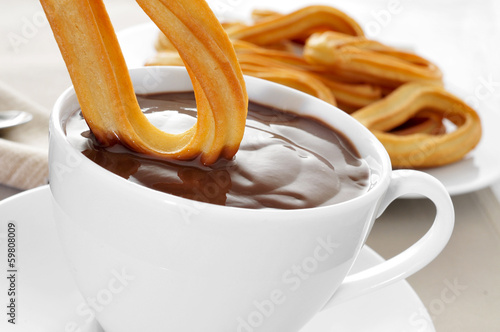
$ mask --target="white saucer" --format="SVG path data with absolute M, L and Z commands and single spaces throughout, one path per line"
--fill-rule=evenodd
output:
M 482 139 L 478 146 L 461 161 L 445 166 L 422 170 L 435 177 L 443 183 L 450 195 L 456 195 L 468 193 L 487 187 L 499 179 L 500 179 L 500 168 L 496 165 L 500 164 L 500 154 L 491 152 L 497 150 L 497 144 L 500 140 L 500 132 L 496 127 L 500 122 L 500 115 L 489 109 L 481 109 L 481 104 L 477 110 L 482 120 L 483 134 Z M 153 23 L 146 23 L 123 30 L 117 34 L 120 42 L 125 59 L 129 68 L 142 67 L 147 60 L 155 54 L 154 43 L 157 37 L 159 30 Z M 459 96 L 468 96 L 455 87 L 451 87 L 450 91 Z M 405 197 L 416 197 L 409 195 Z
M 51 210 L 51 195 L 48 185 L 34 190 L 24 192 L 0 202 L 0 270 L 3 274 L 0 280 L 0 295 L 1 311 L 0 331 L 32 332 L 103 332 L 99 326 L 83 308 L 84 301 L 72 279 L 60 246 L 58 240 Z M 429 315 L 417 295 L 406 281 L 401 281 L 378 292 L 356 299 L 320 313 L 300 332 L 365 331 L 430 332 L 435 331 Z M 5 305 L 9 299 L 7 292 L 9 285 L 5 276 L 7 272 L 7 224 L 14 221 L 16 225 L 16 244 L 17 271 L 16 326 L 8 323 L 7 309 Z M 365 246 L 355 265 L 354 270 L 359 270 L 375 264 L 383 260 L 372 250 Z

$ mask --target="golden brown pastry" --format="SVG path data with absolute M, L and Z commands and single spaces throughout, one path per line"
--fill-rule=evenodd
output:
M 445 134 L 447 131 L 446 125 L 444 123 L 444 118 L 443 114 L 433 110 L 429 109 L 425 109 L 418 112 L 411 118 L 406 122 L 399 126 L 391 130 L 390 133 L 398 135 L 407 135 L 421 133 L 434 135 L 438 135 Z
M 267 18 L 259 20 L 255 25 L 245 26 L 236 29 L 232 29 L 229 34 L 232 39 L 237 39 L 247 41 L 259 45 L 269 45 L 284 40 L 303 39 L 315 32 L 319 31 L 332 30 L 355 36 L 364 35 L 363 30 L 355 20 L 343 12 L 333 7 L 316 5 L 306 7 L 285 15 L 275 15 L 271 14 Z
M 314 76 L 307 72 L 290 68 L 275 66 L 267 66 L 265 61 L 268 60 L 264 57 L 254 56 L 246 54 L 240 57 L 240 63 L 244 74 L 260 78 L 287 86 L 314 96 L 327 102 L 333 105 L 336 105 L 336 99 L 332 92 L 327 86 Z
M 446 91 L 440 85 L 418 82 L 412 82 L 401 86 L 385 98 L 361 109 L 353 113 L 352 116 L 373 132 L 376 137 L 380 140 L 390 155 L 393 167 L 402 168 L 421 168 L 441 166 L 460 160 L 477 145 L 481 137 L 481 126 L 480 119 L 476 112 L 463 101 Z M 454 124 L 457 128 L 450 132 L 435 135 L 423 132 L 410 132 L 403 135 L 389 132 L 407 121 L 423 110 L 431 110 Z
M 334 76 L 325 73 L 322 67 L 307 63 L 302 56 L 289 52 L 266 49 L 250 43 L 237 40 L 233 40 L 238 59 L 242 67 L 245 74 L 277 82 L 295 88 L 324 100 L 332 104 L 340 106 L 346 111 L 355 110 L 382 98 L 382 92 L 380 88 L 374 85 L 365 83 L 346 83 L 336 80 Z M 280 77 L 286 76 L 287 70 L 290 74 L 290 80 L 278 79 L 272 79 L 272 72 L 279 72 Z M 253 65 L 250 71 L 248 65 Z M 323 92 L 328 88 L 330 92 Z M 308 89 L 304 85 L 309 85 Z M 297 82 L 298 79 L 303 82 Z
M 123 56 L 115 34 L 102 0 L 40 0 L 43 6 L 69 71 L 83 114 L 93 133 L 102 144 L 109 145 L 119 142 L 138 152 L 164 158 L 191 159 L 200 156 L 202 163 L 211 164 L 221 157 L 232 158 L 237 151 L 244 132 L 248 101 L 242 73 L 230 40 L 206 2 L 202 0 L 181 0 L 177 1 L 151 0 L 137 0 L 139 4 L 160 28 L 179 53 L 191 77 L 198 106 L 198 118 L 195 126 L 181 134 L 166 133 L 153 126 L 140 110 Z
M 442 73 L 433 63 L 417 55 L 394 48 L 364 37 L 361 28 L 353 19 L 335 9 L 323 6 L 310 6 L 288 14 L 283 14 L 266 10 L 253 11 L 254 25 L 249 25 L 236 22 L 226 25 L 244 74 L 273 81 L 303 91 L 328 102 L 351 114 L 372 130 L 387 148 L 395 167 L 418 168 L 444 165 L 459 160 L 476 145 L 481 136 L 481 126 L 477 113 L 459 99 L 446 92 L 442 86 Z M 179 64 L 180 57 L 159 53 L 156 64 Z M 458 128 L 450 133 L 446 131 L 445 121 L 454 123 Z M 381 130 L 373 121 L 373 117 L 385 125 Z M 327 17 L 332 22 L 323 25 Z
M 314 34 L 308 38 L 304 50 L 304 57 L 309 63 L 322 66 L 335 73 L 339 73 L 343 76 L 347 76 L 357 81 L 368 82 L 383 86 L 396 87 L 407 82 L 418 81 L 441 82 L 442 74 L 438 67 L 427 60 L 417 55 L 399 50 L 361 36 L 350 36 L 340 33 L 329 31 L 327 32 Z

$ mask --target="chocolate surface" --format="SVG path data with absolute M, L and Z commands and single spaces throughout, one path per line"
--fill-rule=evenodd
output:
M 70 142 L 91 160 L 121 177 L 156 190 L 191 199 L 223 205 L 250 208 L 271 208 L 288 209 L 307 208 L 338 203 L 360 195 L 368 190 L 369 184 L 369 170 L 366 162 L 359 157 L 357 151 L 340 133 L 318 121 L 250 103 L 245 135 L 236 157 L 232 160 L 221 160 L 209 167 L 201 165 L 198 161 L 171 161 L 159 160 L 135 153 L 119 145 L 103 148 L 95 141 L 79 111 L 67 121 L 66 130 Z M 157 95 L 137 96 L 141 107 L 153 124 L 168 132 L 181 132 L 191 127 L 196 121 L 196 107 L 193 93 L 170 93 Z

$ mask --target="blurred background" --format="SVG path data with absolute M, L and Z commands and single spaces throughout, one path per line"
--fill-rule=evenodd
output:
M 330 0 L 313 2 L 317 4 L 327 4 L 342 9 L 356 19 L 364 29 L 367 36 L 385 43 L 412 50 L 436 63 L 443 70 L 448 88 L 458 90 L 472 106 L 489 107 L 498 111 L 500 103 L 500 45 L 499 39 L 500 23 L 500 2 L 491 0 L 357 0 L 349 1 Z M 24 91 L 37 103 L 50 108 L 60 93 L 71 84 L 48 24 L 38 1 L 32 0 L 20 0 L 15 2 L 0 0 L 0 79 L 18 89 Z M 252 0 L 208 0 L 214 11 L 222 20 L 247 19 L 252 8 L 267 8 L 287 12 L 313 3 L 305 0 L 274 1 Z M 104 0 L 117 31 L 149 21 L 149 19 L 133 0 Z M 50 84 L 50 89 L 45 88 Z

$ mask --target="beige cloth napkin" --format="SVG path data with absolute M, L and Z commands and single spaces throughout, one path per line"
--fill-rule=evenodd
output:
M 28 123 L 16 127 L 4 129 L 0 129 L 0 184 L 9 186 L 20 189 L 30 189 L 47 183 L 48 179 L 48 124 L 50 111 L 30 101 L 20 93 L 7 86 L 5 83 L 0 82 L 0 111 L 13 109 L 16 110 L 28 111 L 33 115 L 33 119 Z

